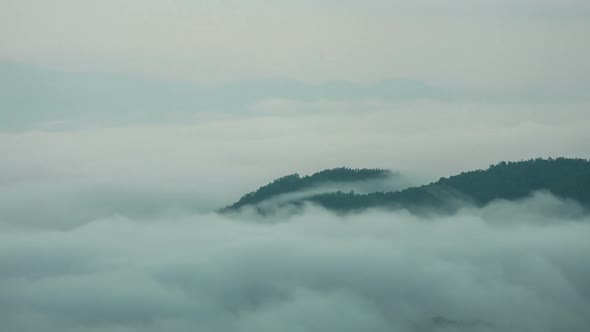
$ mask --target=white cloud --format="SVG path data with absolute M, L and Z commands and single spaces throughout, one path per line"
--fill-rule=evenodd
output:
M 551 197 L 536 197 L 526 202 L 489 206 L 488 211 L 464 210 L 456 216 L 424 220 L 403 212 L 371 212 L 342 218 L 314 208 L 285 222 L 272 225 L 225 219 L 213 214 L 146 220 L 116 217 L 103 219 L 65 231 L 4 228 L 0 238 L 0 317 L 4 329 L 33 332 L 41 327 L 47 331 L 183 331 L 190 328 L 212 331 L 392 331 L 551 331 L 557 329 L 585 331 L 590 324 L 587 313 L 590 291 L 588 287 L 588 218 L 569 219 L 560 214 L 546 215 L 544 210 L 530 209 L 549 202 L 563 211 L 572 207 Z M 541 216 L 552 222 L 541 225 L 530 221 Z

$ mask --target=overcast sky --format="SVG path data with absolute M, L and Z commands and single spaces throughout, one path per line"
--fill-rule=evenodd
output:
M 590 92 L 590 4 L 586 1 L 513 0 L 370 1 L 260 1 L 115 0 L 93 1 L 68 0 L 0 0 L 0 150 L 2 154 L 0 182 L 12 185 L 1 189 L 6 196 L 31 195 L 25 183 L 53 183 L 43 190 L 59 192 L 81 186 L 109 188 L 124 183 L 135 192 L 146 192 L 145 186 L 191 197 L 197 192 L 203 205 L 222 205 L 228 192 L 232 199 L 276 177 L 294 172 L 307 173 L 336 166 L 381 167 L 421 174 L 428 179 L 481 167 L 500 161 L 552 156 L 589 157 Z
M 311 172 L 324 167 L 348 166 L 385 167 L 414 170 L 436 176 L 484 166 L 494 162 L 542 156 L 590 156 L 589 140 L 590 66 L 590 4 L 583 0 L 489 0 L 397 1 L 372 0 L 264 1 L 111 0 L 97 1 L 69 0 L 0 0 L 0 147 L 4 152 L 4 181 L 20 179 L 15 173 L 53 174 L 57 170 L 87 177 L 97 172 L 112 174 L 122 165 L 152 167 L 170 177 L 197 176 L 210 182 L 209 167 L 231 182 L 244 171 L 251 182 L 294 171 Z
M 474 86 L 484 89 L 526 89 L 530 88 L 587 90 L 590 76 L 590 44 L 586 41 L 590 28 L 590 4 L 584 0 L 420 0 L 416 1 L 374 0 L 263 1 L 111 0 L 97 1 L 75 0 L 0 0 L 0 57 L 57 68 L 125 72 L 170 78 L 183 78 L 207 83 L 257 77 L 287 77 L 307 81 L 343 80 L 354 81 L 372 81 L 393 78 L 411 78 L 441 85 Z

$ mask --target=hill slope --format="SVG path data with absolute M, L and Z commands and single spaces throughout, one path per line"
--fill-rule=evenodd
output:
M 292 193 L 331 183 L 347 183 L 388 178 L 394 174 L 389 171 L 381 169 L 354 169 L 341 167 L 318 172 L 312 175 L 302 177 L 297 173 L 278 178 L 271 183 L 245 195 L 237 202 L 226 207 L 222 211 L 228 211 L 235 210 L 247 205 L 254 205 L 283 194 Z
M 298 206 L 306 202 L 310 202 L 338 212 L 347 212 L 371 208 L 389 208 L 396 209 L 403 208 L 413 211 L 432 209 L 447 211 L 455 209 L 457 200 L 469 202 L 477 206 L 482 206 L 498 199 L 512 200 L 527 197 L 537 191 L 546 190 L 559 197 L 576 200 L 583 205 L 590 206 L 590 161 L 585 159 L 570 159 L 566 158 L 540 159 L 515 162 L 502 162 L 491 166 L 485 170 L 476 170 L 441 179 L 430 184 L 391 192 L 374 192 L 366 194 L 347 193 L 339 191 L 315 194 L 283 203 L 279 206 L 258 208 L 261 214 L 288 204 Z M 285 192 L 286 188 L 300 188 L 305 183 L 311 182 L 314 176 L 301 178 L 297 175 L 281 178 L 257 191 L 244 196 L 240 201 L 227 207 L 224 212 L 235 210 L 247 205 L 256 205 L 278 193 Z M 386 174 L 377 172 L 372 174 Z

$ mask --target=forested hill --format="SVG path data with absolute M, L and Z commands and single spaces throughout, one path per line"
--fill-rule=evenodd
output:
M 502 162 L 491 166 L 485 170 L 470 171 L 446 178 L 442 178 L 435 182 L 425 185 L 392 192 L 374 192 L 366 194 L 357 194 L 353 192 L 327 192 L 296 199 L 283 204 L 300 205 L 306 202 L 311 202 L 335 211 L 345 212 L 370 208 L 405 208 L 411 211 L 417 211 L 425 209 L 434 209 L 451 210 L 455 208 L 457 200 L 466 201 L 478 206 L 483 206 L 497 199 L 513 200 L 527 197 L 537 191 L 544 190 L 562 198 L 573 199 L 586 206 L 590 206 L 590 161 L 585 159 L 556 158 L 558 159 L 538 159 L 515 162 Z M 254 205 L 261 200 L 252 200 L 252 196 L 257 195 L 258 191 L 245 196 L 237 203 L 229 207 L 224 211 L 230 211 L 246 205 Z M 275 182 L 296 182 L 297 176 L 290 180 L 279 179 L 268 186 L 262 187 L 264 196 L 255 196 L 269 198 L 273 195 L 270 189 Z M 260 212 L 270 212 L 259 208 Z
M 279 178 L 273 181 L 273 182 L 245 195 L 237 202 L 224 208 L 222 211 L 226 211 L 235 210 L 247 205 L 254 205 L 283 194 L 296 192 L 313 188 L 321 185 L 333 183 L 348 183 L 388 178 L 394 174 L 390 171 L 381 169 L 354 169 L 342 167 L 333 169 L 325 170 L 303 177 L 296 173 Z

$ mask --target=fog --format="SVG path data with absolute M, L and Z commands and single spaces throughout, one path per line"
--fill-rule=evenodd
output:
M 0 240 L 0 320 L 7 331 L 290 331 L 586 331 L 590 325 L 590 244 L 587 240 L 590 229 L 590 217 L 573 202 L 562 201 L 546 193 L 517 202 L 496 202 L 484 208 L 465 207 L 457 215 L 424 219 L 403 211 L 373 211 L 347 216 L 339 216 L 312 206 L 277 223 L 264 223 L 252 214 L 228 218 L 213 213 L 180 215 L 146 220 L 114 215 L 64 229 L 57 227 L 21 228 L 3 224 Z
M 297 331 L 587 331 L 590 324 L 590 242 L 590 215 L 575 202 L 558 199 L 543 191 L 521 201 L 496 201 L 480 209 L 464 203 L 457 214 L 442 216 L 426 212 L 423 217 L 404 211 L 373 211 L 340 216 L 311 205 L 296 213 L 287 210 L 266 219 L 246 209 L 237 215 L 223 216 L 212 212 L 282 175 L 298 172 L 303 175 L 338 166 L 387 168 L 399 173 L 403 181 L 379 182 L 379 190 L 422 183 L 503 160 L 542 156 L 588 156 L 585 109 L 572 104 L 561 113 L 519 105 L 494 106 L 494 110 L 438 103 L 397 105 L 379 109 L 337 111 L 328 102 L 320 112 L 291 112 L 284 102 L 280 108 L 241 114 L 209 115 L 191 122 L 162 124 L 139 123 L 122 126 L 81 126 L 69 129 L 8 131 L 0 133 L 0 330 L 15 331 L 92 331 Z M 372 183 L 345 185 L 365 192 Z
M 390 169 L 397 176 L 378 182 L 329 184 L 281 195 L 260 203 L 267 207 L 324 191 L 351 190 L 361 193 L 402 189 L 504 161 L 554 157 L 590 158 L 590 61 L 590 6 L 587 0 L 386 0 L 221 1 L 153 0 L 0 0 L 0 332 L 181 332 L 322 331 L 475 332 L 590 331 L 590 216 L 587 208 L 542 191 L 517 201 L 496 201 L 479 208 L 457 198 L 455 213 L 442 215 L 430 210 L 370 210 L 341 216 L 312 205 L 283 207 L 264 218 L 250 206 L 226 216 L 215 212 L 277 178 L 297 172 L 302 176 L 337 167 Z
M 247 209 L 238 215 L 222 216 L 213 212 L 278 177 L 297 172 L 304 175 L 330 167 L 381 167 L 400 173 L 403 181 L 355 184 L 344 188 L 364 192 L 420 184 L 460 172 L 487 166 L 498 161 L 554 156 L 589 156 L 586 104 L 496 104 L 434 101 L 390 102 L 371 100 L 325 100 L 313 101 L 270 99 L 252 104 L 241 113 L 205 114 L 164 123 L 150 120 L 107 125 L 90 121 L 67 126 L 24 127 L 0 132 L 0 329 L 10 331 L 92 331 L 299 331 L 587 331 L 590 324 L 590 243 L 590 218 L 584 208 L 542 192 L 519 202 L 498 201 L 480 209 L 467 204 L 452 216 L 417 216 L 405 211 L 368 211 L 341 217 L 311 205 L 296 213 L 287 210 L 266 220 Z
M 285 103 L 240 114 L 206 114 L 196 119 L 169 123 L 138 123 L 116 126 L 102 126 L 84 122 L 72 128 L 34 129 L 0 132 L 0 220 L 24 228 L 28 225 L 59 225 L 65 229 L 77 223 L 119 214 L 136 218 L 152 218 L 164 215 L 213 211 L 237 200 L 243 195 L 281 176 L 294 173 L 305 175 L 324 169 L 345 166 L 389 169 L 399 172 L 413 184 L 420 184 L 464 171 L 486 167 L 499 161 L 553 156 L 590 157 L 590 135 L 587 129 L 588 113 L 584 104 L 560 105 L 560 112 L 556 113 L 553 105 L 516 104 L 500 105 L 430 102 L 399 104 L 350 102 L 309 104 Z

